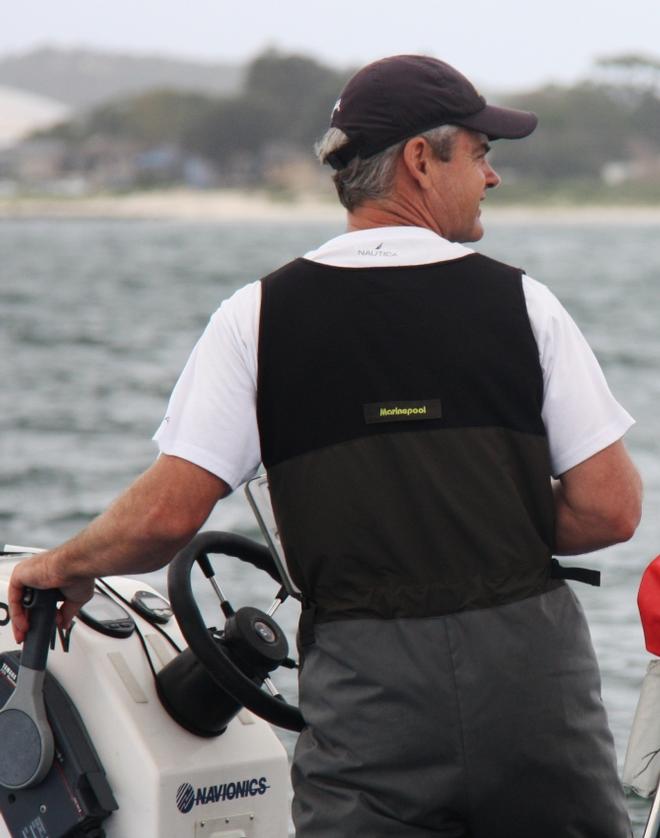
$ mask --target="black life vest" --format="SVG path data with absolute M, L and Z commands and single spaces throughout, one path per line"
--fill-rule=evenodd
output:
M 343 269 L 299 258 L 262 280 L 257 409 L 263 461 L 267 469 L 274 509 L 292 576 L 316 610 L 316 620 L 431 616 L 502 604 L 537 594 L 559 584 L 550 578 L 555 519 L 547 439 L 542 417 L 543 380 L 538 351 L 527 313 L 520 271 L 475 253 L 452 261 L 417 266 Z

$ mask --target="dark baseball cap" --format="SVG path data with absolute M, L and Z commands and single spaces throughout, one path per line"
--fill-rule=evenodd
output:
M 361 69 L 349 80 L 335 105 L 331 118 L 331 126 L 342 130 L 349 137 L 349 143 L 327 156 L 326 161 L 335 169 L 342 169 L 356 156 L 366 159 L 398 142 L 444 124 L 452 124 L 483 133 L 491 140 L 503 138 L 515 139 L 530 135 L 537 125 L 537 116 L 530 112 L 488 105 L 468 79 L 448 64 L 432 57 L 419 55 L 398 55 L 376 61 Z

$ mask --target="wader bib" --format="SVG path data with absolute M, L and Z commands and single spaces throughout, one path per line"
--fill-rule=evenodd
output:
M 290 572 L 305 598 L 300 699 L 308 727 L 300 736 L 294 761 L 294 818 L 300 838 L 451 835 L 478 838 L 623 838 L 631 833 L 616 774 L 613 746 L 599 694 L 599 676 L 584 618 L 570 589 L 553 575 L 554 514 L 547 440 L 542 418 L 543 374 L 526 309 L 520 272 L 476 253 L 450 262 L 378 269 L 340 268 L 298 259 L 262 280 L 257 409 L 262 455 Z

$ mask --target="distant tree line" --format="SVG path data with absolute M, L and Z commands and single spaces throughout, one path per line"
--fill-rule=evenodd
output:
M 599 59 L 593 78 L 570 87 L 550 86 L 509 97 L 508 105 L 534 111 L 539 117 L 539 128 L 530 140 L 496 145 L 495 160 L 499 166 L 513 169 L 522 176 L 544 180 L 583 178 L 598 178 L 606 164 L 648 156 L 660 156 L 660 60 L 631 55 Z
M 74 145 L 96 135 L 112 138 L 138 141 L 146 145 L 171 143 L 190 153 L 202 156 L 223 172 L 243 165 L 246 157 L 255 158 L 274 145 L 282 145 L 307 153 L 326 127 L 337 93 L 349 76 L 349 72 L 338 72 L 306 56 L 286 55 L 270 50 L 257 58 L 248 66 L 242 92 L 232 97 L 219 97 L 174 90 L 158 90 L 105 104 L 39 135 L 62 139 Z
M 209 161 L 222 173 L 237 170 L 259 174 L 259 162 L 272 148 L 285 147 L 309 155 L 313 143 L 324 132 L 337 94 L 351 73 L 334 70 L 310 57 L 267 51 L 248 66 L 243 87 L 239 95 L 221 97 L 170 90 L 156 91 L 110 103 L 94 109 L 47 132 L 48 136 L 58 137 L 73 145 L 95 135 L 139 141 L 146 147 L 169 143 Z M 513 143 L 495 143 L 494 165 L 512 176 L 511 180 L 545 183 L 598 180 L 606 166 L 614 162 L 660 160 L 660 61 L 648 56 L 624 55 L 599 59 L 589 80 L 570 86 L 547 86 L 508 97 L 508 104 L 537 112 L 541 126 L 531 139 Z

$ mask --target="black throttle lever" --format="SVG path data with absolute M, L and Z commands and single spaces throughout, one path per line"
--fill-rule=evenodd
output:
M 29 788 L 40 783 L 49 771 L 54 758 L 54 743 L 52 731 L 47 718 L 43 694 L 43 686 L 50 641 L 54 626 L 57 601 L 64 599 L 58 590 L 42 590 L 26 588 L 23 597 L 23 606 L 30 611 L 30 626 L 24 642 L 15 688 L 12 694 L 0 711 L 0 785 L 10 789 L 20 789 Z

